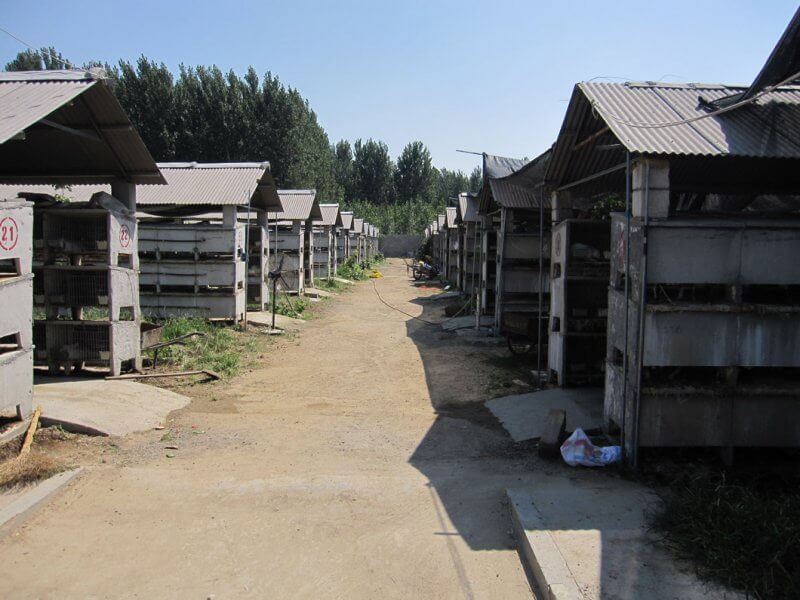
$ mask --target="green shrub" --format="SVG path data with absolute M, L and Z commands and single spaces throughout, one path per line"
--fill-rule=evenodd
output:
M 200 332 L 204 335 L 184 339 L 184 345 L 174 345 L 165 347 L 159 350 L 159 362 L 176 366 L 182 370 L 195 370 L 210 369 L 226 377 L 236 376 L 248 354 L 255 351 L 255 340 L 244 338 L 240 330 L 223 324 L 213 324 L 199 317 L 171 317 L 161 322 L 163 329 L 162 339 L 166 341 L 193 332 Z
M 672 482 L 662 510 L 655 518 L 655 524 L 663 531 L 670 546 L 681 556 L 693 562 L 702 575 L 746 592 L 749 597 L 768 599 L 797 598 L 800 587 L 800 496 L 796 479 L 765 474 L 738 476 L 734 473 L 716 472 L 705 470 L 689 471 Z
M 343 278 L 355 281 L 359 281 L 366 280 L 368 277 L 364 267 L 358 263 L 355 257 L 349 257 L 338 269 L 338 275 Z

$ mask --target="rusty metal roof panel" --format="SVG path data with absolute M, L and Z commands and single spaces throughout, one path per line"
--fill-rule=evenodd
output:
M 108 79 L 100 71 L 49 71 L 0 73 L 0 182 L 25 184 L 50 183 L 94 184 L 107 182 L 120 178 L 136 183 L 164 183 L 154 160 L 113 93 Z
M 576 88 L 587 98 L 593 109 L 627 150 L 634 153 L 675 156 L 770 158 L 800 158 L 800 140 L 796 137 L 800 129 L 800 87 L 790 86 L 762 95 L 752 103 L 723 114 L 712 115 L 701 105 L 701 99 L 710 102 L 745 91 L 745 87 L 702 84 L 680 84 L 630 83 L 581 83 Z M 691 122 L 684 121 L 701 117 Z
M 267 213 L 270 220 L 287 221 L 305 221 L 309 219 L 321 219 L 322 215 L 319 204 L 316 200 L 316 190 L 278 190 L 278 194 L 283 208 L 281 211 Z

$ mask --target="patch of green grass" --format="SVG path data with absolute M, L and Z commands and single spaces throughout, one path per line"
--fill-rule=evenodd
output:
M 693 562 L 701 575 L 745 592 L 751 597 L 759 599 L 800 598 L 800 491 L 797 480 L 790 481 L 770 475 L 745 476 L 694 468 L 673 482 L 661 512 L 654 519 L 654 525 L 663 531 L 670 547 L 680 556 Z
M 334 293 L 339 293 L 349 288 L 349 284 L 345 284 L 337 281 L 332 278 L 328 279 L 315 279 L 315 287 L 318 289 Z
M 242 333 L 240 329 L 220 324 L 212 324 L 201 318 L 193 317 L 173 317 L 163 321 L 164 332 L 163 339 L 168 340 L 193 332 L 201 332 L 203 336 L 197 336 L 184 340 L 185 345 L 175 345 L 162 348 L 159 352 L 159 361 L 177 367 L 182 370 L 198 370 L 207 369 L 212 370 L 226 377 L 234 376 L 244 367 L 248 357 L 257 351 L 255 339 Z
M 285 295 L 280 295 L 276 307 L 276 313 L 288 317 L 302 319 L 307 318 L 307 312 L 311 304 L 308 299 L 300 297 L 288 297 Z M 271 312 L 272 308 L 271 304 L 267 307 L 267 312 Z

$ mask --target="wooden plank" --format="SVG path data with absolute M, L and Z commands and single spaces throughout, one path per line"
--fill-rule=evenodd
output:
M 18 458 L 21 458 L 30 452 L 30 448 L 32 444 L 42 410 L 40 405 L 35 410 L 33 415 L 21 449 Z

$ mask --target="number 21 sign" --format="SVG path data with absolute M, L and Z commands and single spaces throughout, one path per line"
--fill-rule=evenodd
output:
M 17 222 L 11 217 L 4 217 L 0 222 L 0 247 L 2 250 L 9 251 L 14 249 L 17 245 L 19 233 Z

